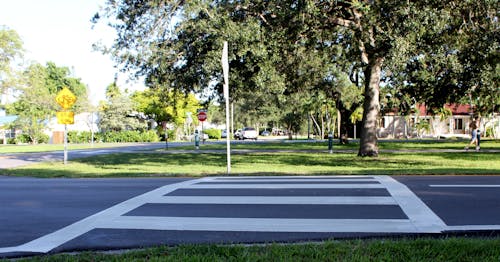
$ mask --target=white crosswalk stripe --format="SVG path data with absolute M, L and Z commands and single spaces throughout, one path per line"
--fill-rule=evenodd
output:
M 0 248 L 0 253 L 11 252 L 47 252 L 94 229 L 128 229 L 161 230 L 273 232 L 357 232 L 380 233 L 438 233 L 446 229 L 445 223 L 426 206 L 419 198 L 404 185 L 388 176 L 281 176 L 279 177 L 208 177 L 165 186 L 128 200 L 52 233 L 19 246 Z M 349 205 L 392 206 L 399 207 L 408 219 L 395 218 L 373 219 L 346 219 L 278 218 L 216 217 L 218 215 L 198 217 L 126 215 L 132 211 L 148 204 L 175 204 L 270 205 L 287 205 L 291 208 L 295 205 Z M 389 196 L 273 196 L 251 195 L 247 196 L 229 195 L 208 196 L 201 194 L 179 196 L 171 193 L 177 190 L 222 190 L 294 190 L 299 189 L 310 190 L 327 189 L 331 190 L 385 189 Z

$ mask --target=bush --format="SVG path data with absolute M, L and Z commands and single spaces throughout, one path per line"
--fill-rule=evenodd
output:
M 92 133 L 89 131 L 69 131 L 68 134 L 68 142 L 71 143 L 90 143 L 92 139 Z M 94 135 L 94 141 L 98 141 L 98 139 L 96 137 L 97 132 Z
M 117 142 L 125 143 L 126 142 L 155 142 L 159 141 L 159 137 L 155 130 L 150 130 L 145 132 L 133 131 L 119 131 L 121 132 L 110 131 L 102 134 L 102 141 L 110 143 Z
M 16 140 L 16 144 L 26 144 L 31 142 L 31 137 L 30 139 L 29 135 L 25 134 L 19 134 L 21 135 L 17 135 L 15 139 Z
M 219 129 L 205 129 L 203 132 L 208 135 L 209 139 L 221 139 L 221 130 Z
M 16 144 L 24 144 L 33 143 L 33 141 L 28 134 L 21 134 L 16 136 L 15 141 Z M 48 135 L 44 134 L 39 134 L 39 137 L 37 143 L 40 144 L 44 143 L 48 143 L 50 138 Z
M 43 134 L 41 134 L 38 141 L 39 144 L 45 143 L 45 144 L 49 142 L 50 138 L 49 135 Z

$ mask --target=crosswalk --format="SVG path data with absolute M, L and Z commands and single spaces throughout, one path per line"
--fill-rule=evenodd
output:
M 172 230 L 183 231 L 230 231 L 253 232 L 312 232 L 323 233 L 327 232 L 406 233 L 439 233 L 446 229 L 445 223 L 435 214 L 411 191 L 404 185 L 388 176 L 276 176 L 274 177 L 207 177 L 164 186 L 128 200 L 52 233 L 16 247 L 0 248 L 0 253 L 11 252 L 36 252 L 45 253 L 94 229 Z

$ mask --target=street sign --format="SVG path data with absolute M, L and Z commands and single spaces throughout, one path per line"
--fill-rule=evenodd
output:
M 203 111 L 200 111 L 198 114 L 198 120 L 202 122 L 206 120 L 207 118 L 207 113 Z
M 57 112 L 56 115 L 58 123 L 59 124 L 74 124 L 74 112 L 66 112 L 62 111 L 64 112 Z
M 56 98 L 56 102 L 64 109 L 68 109 L 76 102 L 77 98 L 67 87 L 65 87 L 57 94 Z

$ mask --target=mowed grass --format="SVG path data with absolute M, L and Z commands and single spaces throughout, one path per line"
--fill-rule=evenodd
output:
M 476 261 L 500 261 L 500 238 L 458 238 L 436 239 L 421 238 L 420 239 L 355 240 L 343 241 L 327 241 L 323 243 L 295 244 L 289 244 L 285 245 L 279 244 L 244 246 L 245 245 L 185 245 L 174 247 L 160 247 L 128 252 L 119 255 L 88 252 L 75 255 L 66 254 L 36 257 L 19 261 L 253 261 L 341 261 Z
M 54 151 L 60 151 L 64 150 L 64 144 L 53 144 L 23 145 L 13 145 L 9 144 L 7 145 L 0 145 L 0 154 L 21 153 L 49 152 Z M 88 144 L 68 144 L 68 150 L 90 149 L 95 148 L 108 148 L 112 147 L 123 146 L 127 144 L 111 143 L 94 143 L 94 145 Z
M 329 154 L 325 151 L 311 151 L 317 147 L 316 143 L 298 145 L 300 150 L 288 152 L 269 150 L 274 149 L 272 144 L 251 144 L 239 145 L 239 148 L 256 149 L 257 146 L 261 151 L 252 151 L 232 155 L 232 175 L 343 175 L 347 174 L 366 175 L 382 174 L 393 175 L 432 175 L 436 174 L 447 175 L 472 174 L 500 174 L 500 153 L 494 152 L 467 152 L 463 151 L 453 152 L 438 152 L 431 150 L 427 151 L 412 152 L 407 145 L 402 151 L 381 153 L 379 157 L 373 158 L 365 158 L 357 157 L 355 150 L 351 152 Z M 183 153 L 169 153 L 170 151 L 157 151 L 146 153 L 128 153 L 114 154 L 71 160 L 66 166 L 59 162 L 48 162 L 0 171 L 2 175 L 45 177 L 119 177 L 182 176 L 196 177 L 203 176 L 222 175 L 226 174 L 226 155 L 222 153 L 212 153 L 204 148 L 198 151 L 183 151 Z M 498 142 L 484 142 L 484 147 L 495 148 L 500 145 Z M 292 149 L 288 143 L 280 149 Z M 213 148 L 220 148 L 220 145 L 214 145 Z

